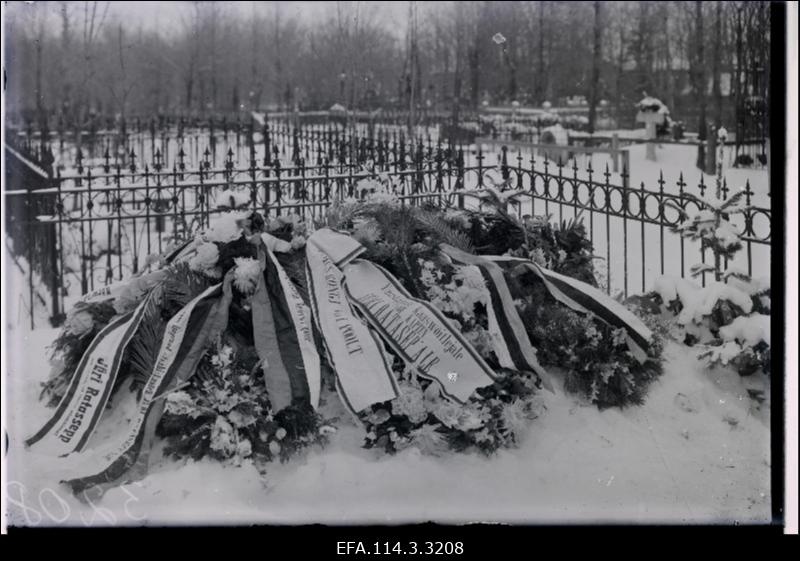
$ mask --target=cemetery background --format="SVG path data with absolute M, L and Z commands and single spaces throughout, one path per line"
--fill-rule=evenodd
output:
M 759 278 L 769 268 L 771 218 L 767 167 L 758 160 L 769 153 L 763 136 L 743 145 L 744 127 L 719 148 L 710 146 L 717 132 L 701 119 L 701 133 L 678 139 L 662 135 L 657 143 L 643 142 L 642 131 L 631 128 L 637 97 L 618 96 L 620 108 L 601 131 L 595 126 L 605 112 L 597 94 L 591 107 L 548 104 L 527 113 L 518 101 L 504 108 L 481 103 L 469 111 L 456 101 L 456 116 L 428 105 L 416 71 L 406 70 L 405 108 L 375 111 L 367 89 L 345 72 L 337 99 L 362 110 L 326 110 L 328 100 L 318 100 L 314 111 L 300 111 L 303 97 L 296 86 L 271 110 L 234 92 L 238 111 L 209 109 L 194 102 L 173 116 L 132 118 L 126 110 L 100 120 L 88 85 L 72 112 L 35 109 L 6 128 L 6 157 L 18 163 L 23 189 L 6 187 L 6 201 L 16 200 L 17 237 L 39 240 L 16 247 L 8 238 L 4 249 L 12 274 L 7 285 L 8 329 L 18 349 L 9 365 L 11 398 L 22 405 L 8 421 L 21 434 L 40 424 L 47 414 L 34 382 L 47 378 L 44 350 L 57 332 L 52 328 L 82 293 L 149 267 L 147 258 L 231 208 L 318 216 L 331 201 L 388 186 L 410 205 L 435 200 L 475 208 L 475 199 L 460 194 L 488 187 L 531 194 L 509 205 L 519 216 L 549 214 L 557 221 L 580 216 L 589 225 L 600 286 L 621 299 L 650 290 L 659 275 L 688 277 L 689 265 L 712 256 L 669 230 L 680 218 L 665 202 L 702 207 L 692 196 L 724 198 L 745 189 L 749 213 L 732 219 L 747 242 L 735 265 Z M 266 483 L 248 466 L 233 470 L 207 461 L 182 465 L 159 459 L 145 481 L 110 492 L 102 504 L 111 515 L 65 497 L 70 522 L 141 523 L 186 520 L 185 512 L 196 512 L 197 521 L 340 521 L 342 497 L 354 497 L 357 506 L 344 515 L 347 521 L 473 520 L 558 521 L 644 518 L 655 521 L 764 521 L 769 519 L 769 403 L 752 402 L 748 392 L 768 389 L 767 377 L 740 378 L 728 369 L 708 370 L 679 343 L 669 343 L 667 370 L 639 409 L 599 411 L 558 392 L 521 447 L 489 461 L 479 457 L 427 458 L 410 450 L 387 459 L 359 449 L 357 426 L 343 425 L 330 446 L 296 463 L 278 467 Z M 13 441 L 21 503 L 36 503 L 55 478 L 43 460 Z M 405 59 L 409 70 L 420 64 L 417 14 L 411 5 Z M 216 25 L 222 14 L 195 7 L 193 25 Z M 492 77 L 497 102 L 512 100 L 513 84 Z M 627 152 L 624 167 L 609 153 L 591 152 L 592 146 Z M 541 146 L 544 131 L 560 137 L 555 150 Z M 134 78 L 122 76 L 114 82 L 135 92 Z M 715 101 L 721 81 L 716 69 L 710 78 Z M 558 487 L 556 474 L 568 474 L 572 485 Z M 730 13 L 732 27 L 743 13 L 741 6 Z M 508 69 L 516 68 L 505 50 L 501 58 Z M 642 7 L 640 24 L 655 16 Z M 208 509 L 222 495 L 227 507 Z M 218 88 L 228 83 L 217 67 Z M 656 162 L 645 156 L 655 143 Z M 588 456 L 599 458 L 596 465 L 579 460 Z M 720 155 L 709 167 L 708 152 Z M 116 38 L 122 43 L 125 31 L 120 25 Z M 133 517 L 126 510 L 136 496 Z M 292 40 L 278 31 L 276 41 Z M 253 500 L 264 491 L 268 501 Z

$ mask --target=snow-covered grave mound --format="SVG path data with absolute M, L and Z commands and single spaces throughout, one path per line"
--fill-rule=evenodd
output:
M 671 342 L 657 316 L 637 315 L 595 288 L 591 246 L 581 223 L 554 226 L 546 220 L 519 220 L 503 211 L 504 193 L 485 189 L 481 212 L 401 206 L 387 185 L 377 182 L 368 200 L 337 203 L 314 224 L 294 215 L 270 220 L 245 211 L 220 217 L 207 230 L 152 261 L 149 272 L 88 294 L 73 307 L 62 330 L 12 328 L 9 362 L 9 493 L 14 499 L 10 523 L 111 525 L 176 522 L 561 521 L 593 520 L 704 521 L 766 521 L 769 517 L 768 381 L 761 373 L 744 378 L 724 367 L 709 369 L 697 357 L 703 350 Z M 729 324 L 724 337 L 760 339 L 752 321 Z M 42 499 L 58 501 L 58 513 Z

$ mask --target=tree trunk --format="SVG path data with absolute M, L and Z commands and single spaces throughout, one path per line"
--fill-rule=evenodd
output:
M 458 16 L 456 30 L 455 66 L 453 84 L 453 99 L 452 116 L 453 126 L 457 126 L 459 119 L 462 84 L 462 62 L 463 40 L 463 17 L 461 17 L 461 11 L 458 11 Z
M 544 49 L 544 41 L 545 37 L 544 28 L 544 6 L 545 2 L 541 1 L 539 5 L 538 19 L 539 23 L 539 40 L 537 88 L 537 98 L 540 104 L 544 102 L 546 97 L 547 83 L 547 79 L 545 66 Z
M 602 28 L 600 19 L 601 15 L 601 3 L 598 1 L 594 1 L 594 40 L 593 49 L 592 72 L 589 96 L 589 118 L 588 129 L 589 133 L 594 133 L 596 122 L 596 110 L 598 102 L 599 92 L 600 67 L 602 60 L 601 44 L 602 42 Z
M 714 101 L 714 121 L 716 128 L 722 125 L 722 109 L 721 76 L 722 38 L 722 2 L 717 2 L 715 6 L 715 23 L 713 65 L 713 85 L 712 94 Z
M 44 103 L 43 99 L 44 95 L 42 87 L 42 83 L 43 39 L 43 35 L 40 31 L 39 38 L 36 42 L 36 64 L 35 77 L 36 105 L 37 117 L 40 127 L 44 121 L 45 115 Z
M 470 85 L 471 99 L 471 103 L 473 107 L 478 107 L 480 101 L 479 99 L 480 95 L 479 90 L 480 83 L 479 72 L 479 51 L 476 38 L 475 43 L 469 50 Z
M 696 34 L 697 62 L 697 82 L 696 86 L 697 104 L 699 108 L 698 131 L 698 136 L 699 140 L 705 140 L 707 135 L 707 105 L 706 86 L 707 88 L 704 48 L 704 34 L 702 6 L 702 0 L 697 0 L 695 4 Z
M 617 126 L 622 126 L 625 121 L 623 117 L 623 102 L 622 87 L 623 69 L 625 50 L 625 38 L 624 27 L 620 26 L 619 29 L 619 51 L 617 55 L 615 91 L 616 95 L 615 96 L 615 111 L 617 123 Z
M 186 79 L 185 102 L 185 108 L 190 111 L 192 107 L 193 85 L 194 85 L 193 76 L 191 75 Z

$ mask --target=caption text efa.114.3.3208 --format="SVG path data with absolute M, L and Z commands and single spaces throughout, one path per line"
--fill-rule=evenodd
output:
M 459 555 L 464 553 L 464 547 L 463 542 L 436 541 L 416 542 L 412 541 L 404 542 L 375 542 L 371 543 L 356 541 L 337 541 L 336 546 L 336 554 L 341 555 L 439 555 Z

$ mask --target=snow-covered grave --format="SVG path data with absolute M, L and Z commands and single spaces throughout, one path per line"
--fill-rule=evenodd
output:
M 49 458 L 25 450 L 18 436 L 36 429 L 50 413 L 38 399 L 39 383 L 47 377 L 46 348 L 58 332 L 52 329 L 27 330 L 19 328 L 9 332 L 9 343 L 19 350 L 9 357 L 8 401 L 16 405 L 7 413 L 10 437 L 8 486 L 10 499 L 28 507 L 18 509 L 11 519 L 17 524 L 95 526 L 176 523 L 248 524 L 253 523 L 396 523 L 432 520 L 443 522 L 585 522 L 608 521 L 685 523 L 766 522 L 770 519 L 769 408 L 754 409 L 743 380 L 725 371 L 711 373 L 700 367 L 695 354 L 674 343 L 667 348 L 668 369 L 652 389 L 646 405 L 625 410 L 600 410 L 575 400 L 561 390 L 548 398 L 546 414 L 529 431 L 520 447 L 489 459 L 473 455 L 444 458 L 426 457 L 413 448 L 388 458 L 360 448 L 361 430 L 339 410 L 343 422 L 329 446 L 297 461 L 274 467 L 266 484 L 253 465 L 225 466 L 213 460 L 177 462 L 155 455 L 147 479 L 110 491 L 98 505 L 83 505 L 57 484 L 61 476 Z
M 146 477 L 108 489 L 103 499 L 79 501 L 62 485 L 64 464 L 22 442 L 53 413 L 40 399 L 41 384 L 52 377 L 47 348 L 60 333 L 52 329 L 30 330 L 14 320 L 7 326 L 10 345 L 8 391 L 13 410 L 9 411 L 9 495 L 12 500 L 12 524 L 129 525 L 169 523 L 413 522 L 421 519 L 445 522 L 495 521 L 514 522 L 637 521 L 685 523 L 714 522 L 764 522 L 770 519 L 769 381 L 761 372 L 744 378 L 728 366 L 711 367 L 699 357 L 709 349 L 705 346 L 687 347 L 678 341 L 666 341 L 662 375 L 653 382 L 642 404 L 602 409 L 571 392 L 562 373 L 556 368 L 552 392 L 541 391 L 535 420 L 517 432 L 515 445 L 486 457 L 475 452 L 431 454 L 414 445 L 388 455 L 362 447 L 364 431 L 333 393 L 323 393 L 318 412 L 335 421 L 337 429 L 324 448 L 313 448 L 283 464 L 271 463 L 266 474 L 246 458 L 234 464 L 208 458 L 176 461 L 167 454 L 165 441 L 156 440 Z M 701 321 L 720 297 L 751 309 L 736 299 L 744 292 L 700 289 L 687 282 L 671 283 L 666 279 L 656 285 L 656 292 L 664 302 L 679 298 L 697 317 L 677 318 L 683 322 Z M 721 330 L 728 342 L 769 343 L 769 330 L 761 314 L 740 317 Z M 98 443 L 127 422 L 113 401 L 92 441 Z M 14 295 L 27 282 L 19 270 L 9 280 L 8 290 Z M 379 204 L 394 204 L 383 193 Z M 91 445 L 85 456 L 92 459 Z

